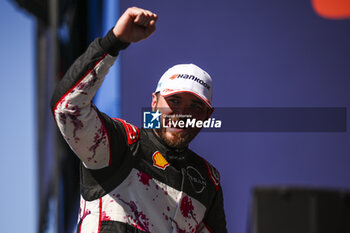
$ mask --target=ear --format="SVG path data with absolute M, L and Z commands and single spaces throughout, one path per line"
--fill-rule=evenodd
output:
M 155 109 L 157 105 L 157 95 L 154 93 L 152 93 L 152 101 L 151 105 L 152 107 L 152 111 L 155 111 Z

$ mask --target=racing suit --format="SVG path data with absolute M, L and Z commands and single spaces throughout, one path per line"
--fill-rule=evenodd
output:
M 82 162 L 80 169 L 81 201 L 77 232 L 91 233 L 134 232 L 151 232 L 156 233 L 179 232 L 209 232 L 222 233 L 227 232 L 223 204 L 223 198 L 218 171 L 205 160 L 187 148 L 180 150 L 175 150 L 170 148 L 156 136 L 153 130 L 140 129 L 121 119 L 113 119 L 102 113 L 93 105 L 92 100 L 109 69 L 116 59 L 119 51 L 128 46 L 116 38 L 111 31 L 102 39 L 98 38 L 92 42 L 86 52 L 77 59 L 57 86 L 52 99 L 51 105 L 55 120 L 64 138 Z

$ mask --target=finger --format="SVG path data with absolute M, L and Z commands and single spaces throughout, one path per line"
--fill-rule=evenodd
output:
M 138 23 L 142 26 L 146 27 L 148 26 L 149 18 L 146 14 L 144 11 L 140 17 L 140 22 Z
M 144 11 L 145 15 L 150 18 L 153 19 L 156 17 L 156 14 L 152 13 L 151 11 L 145 10 Z
M 157 19 L 157 15 L 149 11 L 140 9 L 137 13 L 135 17 L 134 22 L 135 23 L 141 26 L 148 27 L 151 20 L 155 20 Z
M 149 25 L 150 27 L 155 26 L 156 20 L 151 20 L 149 23 Z
M 145 11 L 147 12 L 147 16 L 152 20 L 157 20 L 158 16 L 154 13 L 150 11 L 146 10 Z
M 143 13 L 145 16 L 153 18 L 157 18 L 157 15 L 152 12 L 148 10 L 143 9 L 136 7 L 130 7 L 132 8 L 128 8 L 127 10 L 130 15 L 135 18 L 139 15 Z
M 151 20 L 151 18 L 146 16 L 147 15 L 141 14 L 140 16 L 136 18 L 134 22 L 138 25 L 145 27 L 148 27 Z
M 140 14 L 136 14 L 136 17 L 135 17 L 133 22 L 136 24 L 141 24 L 142 15 Z
M 140 15 L 141 12 L 142 14 L 142 9 L 135 7 L 130 7 L 132 8 L 128 8 L 126 11 L 126 13 L 130 16 L 135 19 L 138 15 Z
M 148 27 L 150 20 L 151 19 L 145 19 L 142 25 L 145 27 Z
M 150 26 L 145 29 L 145 33 L 146 37 L 149 37 L 156 29 L 155 25 L 151 26 Z
M 143 21 L 143 26 L 146 27 L 152 26 L 156 23 L 157 17 L 152 15 L 147 15 L 147 18 L 146 16 L 144 23 Z

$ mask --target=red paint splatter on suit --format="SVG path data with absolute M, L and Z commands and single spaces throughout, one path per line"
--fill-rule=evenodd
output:
M 73 106 L 72 109 L 73 113 L 69 113 L 65 114 L 67 116 L 63 116 L 64 113 L 62 113 L 60 114 L 60 118 L 64 119 L 63 122 L 66 122 L 66 119 L 69 118 L 74 127 L 73 134 L 74 139 L 76 136 L 76 131 L 83 128 L 83 124 L 81 120 L 78 119 L 81 114 L 81 109 L 77 106 Z
M 66 114 L 65 114 L 61 112 L 59 112 L 59 121 L 64 124 L 66 124 L 66 120 L 67 118 Z
M 139 178 L 139 181 L 145 185 L 150 186 L 150 183 L 149 182 L 151 178 L 149 175 L 140 171 L 137 173 L 137 174 Z
M 106 215 L 106 212 L 104 211 L 102 211 L 101 220 L 104 221 L 111 221 L 111 217 Z
M 181 229 L 179 226 L 179 225 L 175 220 L 164 213 L 163 214 L 164 218 L 168 221 L 169 220 L 175 224 L 176 228 L 176 232 L 179 233 L 187 233 L 186 230 Z
M 134 222 L 137 224 L 134 224 L 137 228 L 146 232 L 150 232 L 149 227 L 149 220 L 145 214 L 141 211 L 139 211 L 137 206 L 135 202 L 134 201 L 126 202 L 125 200 L 121 199 L 119 194 L 118 193 L 117 198 L 125 204 L 130 207 L 131 211 L 132 211 L 134 216 L 132 216 L 128 215 L 128 219 L 129 218 Z
M 90 210 L 85 210 L 85 211 L 82 216 L 81 219 L 82 221 L 87 215 L 91 214 L 91 211 Z
M 181 212 L 184 217 L 188 218 L 191 216 L 188 214 L 194 210 L 193 203 L 192 205 L 192 200 L 187 196 L 185 196 L 181 201 L 180 208 Z
M 94 158 L 95 154 L 96 154 L 96 150 L 102 142 L 105 145 L 107 137 L 106 134 L 107 134 L 105 128 L 103 124 L 101 124 L 100 129 L 97 130 L 97 132 L 95 132 L 94 140 L 94 144 L 88 150 L 93 152 L 92 158 Z
M 78 90 L 85 90 L 89 89 L 95 85 L 98 79 L 96 73 L 97 72 L 93 69 L 91 72 L 92 77 L 89 81 L 84 83 L 84 82 L 79 83 L 77 87 Z

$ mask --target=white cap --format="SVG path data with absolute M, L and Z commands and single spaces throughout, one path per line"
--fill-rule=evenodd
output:
M 180 64 L 172 67 L 165 72 L 162 76 L 159 81 L 155 92 L 159 92 L 164 97 L 179 93 L 189 92 L 189 93 L 193 94 L 203 101 L 211 110 L 212 108 L 211 104 L 212 100 L 212 80 L 208 73 L 197 66 L 193 64 Z

